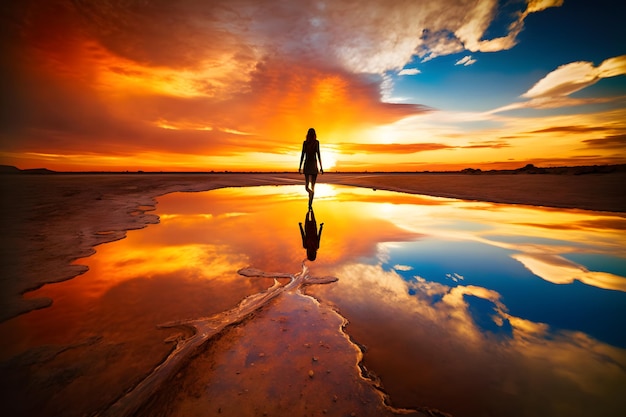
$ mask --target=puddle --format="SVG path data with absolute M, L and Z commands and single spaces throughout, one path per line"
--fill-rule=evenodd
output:
M 0 332 L 14 335 L 10 344 L 2 345 L 2 360 L 18 357 L 31 368 L 18 377 L 46 379 L 40 404 L 31 398 L 31 408 L 57 412 L 64 406 L 45 398 L 59 392 L 71 392 L 78 410 L 89 412 L 110 406 L 122 393 L 146 378 L 174 349 L 174 341 L 191 337 L 192 329 L 161 325 L 208 317 L 237 308 L 242 299 L 286 283 L 306 265 L 312 277 L 338 276 L 338 283 L 307 286 L 305 291 L 349 320 L 345 332 L 365 350 L 362 365 L 378 377 L 392 407 L 412 409 L 426 407 L 459 416 L 502 415 L 512 416 L 617 415 L 626 405 L 622 395 L 626 381 L 626 216 L 617 214 L 472 202 L 318 184 L 314 204 L 314 222 L 302 186 L 229 188 L 200 193 L 174 193 L 159 198 L 155 213 L 160 217 L 160 224 L 128 232 L 125 239 L 97 247 L 96 255 L 76 261 L 89 267 L 89 271 L 67 282 L 50 285 L 28 294 L 27 298 L 48 297 L 55 301 L 50 308 L 34 311 L 1 324 Z M 96 400 L 89 387 L 95 384 L 117 386 L 119 390 L 105 390 Z M 236 272 L 248 266 L 269 276 L 251 278 Z M 14 392 L 16 402 L 28 400 L 29 393 Z

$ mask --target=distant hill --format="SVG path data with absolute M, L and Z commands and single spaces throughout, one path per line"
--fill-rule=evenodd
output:
M 482 171 L 481 169 L 467 168 L 460 171 L 461 173 L 474 175 L 479 174 L 541 174 L 564 175 L 604 174 L 619 172 L 626 172 L 626 164 L 610 165 L 574 166 L 552 167 L 543 168 L 535 166 L 532 164 L 528 164 L 522 168 L 507 170 L 496 170 Z
M 41 168 L 29 169 L 22 170 L 16 167 L 7 165 L 0 165 L 0 174 L 52 174 L 57 172 L 45 168 Z
M 12 166 L 4 165 L 0 165 L 0 174 L 14 174 L 19 173 L 22 171 L 16 167 Z

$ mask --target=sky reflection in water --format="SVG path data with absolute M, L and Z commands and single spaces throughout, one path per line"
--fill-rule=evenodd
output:
M 626 406 L 623 394 L 626 384 L 626 218 L 619 214 L 537 208 L 462 201 L 318 184 L 314 206 L 316 219 L 324 228 L 316 261 L 310 263 L 311 275 L 339 277 L 336 284 L 310 287 L 308 291 L 324 302 L 332 302 L 349 321 L 347 332 L 356 341 L 367 347 L 364 364 L 379 376 L 395 407 L 427 406 L 457 415 L 531 415 L 535 416 L 618 415 Z M 306 222 L 307 200 L 302 186 L 281 186 L 215 190 L 203 193 L 175 193 L 160 198 L 156 211 L 162 223 L 129 234 L 127 239 L 100 247 L 97 254 L 81 261 L 92 269 L 83 277 L 41 289 L 32 296 L 51 296 L 55 301 L 53 308 L 31 313 L 16 321 L 25 343 L 67 343 L 55 324 L 63 319 L 67 339 L 107 332 L 144 337 L 145 350 L 164 334 L 154 326 L 165 321 L 204 316 L 233 306 L 241 298 L 271 285 L 271 280 L 252 281 L 236 275 L 237 269 L 249 265 L 266 271 L 297 272 L 306 256 L 298 224 Z M 149 330 L 150 337 L 136 335 L 140 325 Z
M 372 223 L 388 221 L 393 227 L 381 228 L 365 246 L 375 249 L 361 253 L 357 251 L 319 267 L 332 269 L 340 281 L 332 287 L 311 288 L 312 293 L 323 300 L 333 302 L 350 321 L 348 334 L 368 347 L 364 363 L 380 376 L 395 405 L 407 407 L 424 404 L 458 415 L 619 415 L 626 405 L 620 393 L 626 388 L 626 265 L 625 216 L 576 210 L 562 210 L 429 198 L 376 191 L 338 188 L 334 197 L 315 203 L 318 220 L 344 213 L 344 217 L 326 220 L 326 234 L 339 240 L 368 239 L 360 233 L 365 226 L 355 226 L 352 236 L 339 237 L 334 222 L 351 223 L 353 214 L 367 215 Z M 323 264 L 326 254 L 335 252 L 331 242 L 322 242 L 318 262 Z M 388 236 L 395 227 L 404 234 Z

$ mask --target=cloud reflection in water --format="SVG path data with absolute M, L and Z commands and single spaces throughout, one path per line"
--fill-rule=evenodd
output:
M 424 404 L 459 415 L 586 415 L 593 413 L 616 416 L 626 403 L 619 395 L 626 385 L 626 336 L 620 329 L 626 328 L 626 269 L 618 267 L 624 265 L 626 241 L 623 231 L 624 215 L 574 210 L 561 210 L 449 200 L 365 190 L 349 190 L 350 212 L 368 213 L 372 219 L 386 220 L 402 230 L 415 233 L 416 238 L 408 241 L 381 235 L 369 244 L 377 248 L 371 255 L 333 262 L 334 274 L 341 279 L 335 286 L 310 289 L 317 297 L 335 304 L 350 322 L 348 332 L 354 339 L 367 346 L 365 364 L 380 376 L 395 405 L 406 407 Z M 578 258 L 597 266 L 596 258 L 614 260 L 612 271 L 594 270 L 571 259 Z M 337 211 L 346 204 L 339 192 L 334 203 Z M 333 235 L 333 224 L 328 220 L 328 236 Z

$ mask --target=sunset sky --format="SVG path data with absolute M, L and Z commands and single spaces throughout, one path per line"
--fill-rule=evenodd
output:
M 325 169 L 335 171 L 388 170 L 395 171 L 516 168 L 532 163 L 538 166 L 584 165 L 626 163 L 626 3 L 612 0 L 316 0 L 23 0 L 2 3 L 0 32 L 2 107 L 0 118 L 0 164 L 68 171 L 222 171 L 296 171 L 307 128 L 316 128 Z

